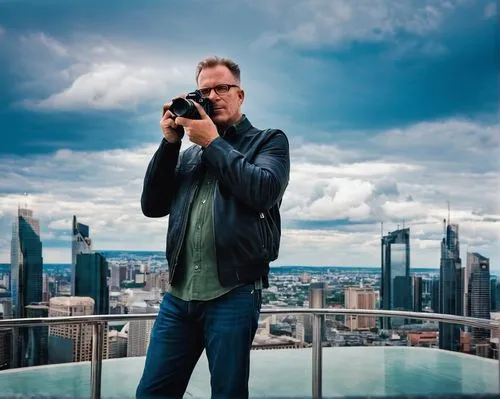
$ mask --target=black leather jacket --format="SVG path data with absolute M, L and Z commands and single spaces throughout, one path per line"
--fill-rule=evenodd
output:
M 261 130 L 254 128 L 244 115 L 237 128 L 233 126 L 226 130 L 224 137 L 219 137 L 204 149 L 195 144 L 180 154 L 180 142 L 172 144 L 163 139 L 150 162 L 146 172 L 141 200 L 141 208 L 145 216 L 155 218 L 169 215 L 166 249 L 166 255 L 169 266 L 169 281 L 175 283 L 176 269 L 183 266 L 178 260 L 184 237 L 191 203 L 200 183 L 204 168 L 208 168 L 216 179 L 214 198 L 214 232 L 219 281 L 224 286 L 230 286 L 240 282 L 251 282 L 263 277 L 264 287 L 268 286 L 269 263 L 278 257 L 281 232 L 280 205 L 289 180 L 290 163 L 288 139 L 282 131 L 275 129 Z

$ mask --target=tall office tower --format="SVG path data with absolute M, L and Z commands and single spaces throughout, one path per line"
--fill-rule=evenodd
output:
M 493 312 L 498 310 L 499 308 L 500 302 L 499 304 L 500 299 L 497 294 L 497 276 L 493 275 L 490 275 L 490 285 L 491 307 L 491 311 Z
M 110 273 L 111 277 L 110 290 L 113 291 L 118 291 L 120 290 L 120 286 L 119 273 L 120 270 L 118 265 L 114 265 L 110 266 Z
M 18 214 L 12 226 L 11 257 L 11 284 L 12 304 L 13 318 L 20 318 L 26 317 L 26 306 L 32 303 L 37 303 L 42 301 L 42 270 L 43 266 L 42 251 L 42 243 L 40 239 L 40 227 L 39 220 L 34 218 L 32 210 L 25 208 L 18 208 Z M 13 329 L 13 333 L 12 368 L 25 367 L 26 352 L 28 340 L 28 328 Z
M 437 313 L 441 312 L 440 311 L 439 302 L 440 304 L 440 297 L 439 293 L 440 287 L 440 282 L 439 278 L 433 278 L 432 282 L 431 291 L 431 304 L 432 312 Z
M 463 315 L 464 311 L 464 273 L 460 256 L 459 241 L 459 225 L 446 223 L 444 219 L 445 231 L 445 236 L 442 240 L 441 245 L 440 278 L 440 294 L 439 313 L 443 314 L 458 315 Z M 439 345 L 440 349 L 456 351 L 460 351 L 460 326 L 455 325 L 448 323 L 439 323 Z
M 491 294 L 490 271 L 489 259 L 477 253 L 467 253 L 467 270 L 470 274 L 468 287 L 469 293 L 469 302 L 470 316 L 477 318 L 490 319 L 491 305 Z M 491 332 L 487 329 L 472 328 L 472 335 L 475 343 L 479 343 L 489 340 Z
M 355 287 L 344 287 L 344 305 L 346 309 L 376 309 L 377 296 L 375 290 L 371 289 L 366 289 Z M 359 329 L 367 329 L 376 327 L 376 318 L 373 316 L 346 316 L 346 324 L 348 328 L 352 330 Z
M 120 358 L 127 357 L 127 345 L 128 337 L 126 333 L 119 331 L 113 330 L 108 332 L 109 354 L 109 359 Z
M 120 286 L 122 282 L 128 279 L 128 267 L 126 266 L 119 266 L 119 284 Z
M 151 331 L 155 320 L 139 320 L 137 321 L 130 321 L 129 324 L 127 338 L 127 348 L 126 357 L 130 357 L 145 356 L 149 345 Z
M 81 297 L 89 297 L 93 299 L 95 304 L 94 310 L 95 314 L 109 314 L 109 296 L 110 272 L 108 263 L 105 257 L 99 253 L 93 253 L 89 254 L 77 254 L 75 273 L 75 295 Z
M 130 321 L 128 325 L 127 334 L 127 357 L 145 356 L 149 345 L 151 331 L 154 324 L 154 320 L 139 320 L 135 321 Z M 150 300 L 144 300 L 146 307 L 141 303 L 135 304 L 130 307 L 130 314 L 145 313 L 156 313 L 159 309 L 160 301 Z
M 423 288 L 423 279 L 422 277 L 413 275 L 411 278 L 412 294 L 412 310 L 415 312 L 422 312 L 422 308 L 423 308 L 422 304 Z
M 75 278 L 76 270 L 77 254 L 86 254 L 92 252 L 92 241 L 89 235 L 89 226 L 78 222 L 75 215 L 73 216 L 72 231 L 72 257 L 71 280 L 71 295 L 75 296 Z
M 0 328 L 0 371 L 5 370 L 10 368 L 12 342 L 11 344 L 12 334 L 12 330 L 9 328 Z M 0 302 L 0 320 L 4 318 L 4 310 Z
M 90 361 L 92 354 L 92 326 L 81 324 L 67 324 L 63 325 L 49 326 L 49 364 L 54 364 L 72 362 Z M 49 303 L 49 317 L 79 316 L 92 315 L 94 312 L 94 300 L 89 297 L 52 297 Z M 103 350 L 103 359 L 107 359 L 108 355 L 108 342 L 105 338 Z M 107 326 L 104 332 L 107 337 Z
M 29 336 L 28 343 L 28 347 L 26 352 L 27 364 L 28 367 L 43 365 L 48 364 L 48 327 L 42 326 L 32 327 L 28 329 Z M 31 304 L 26 307 L 27 317 L 32 318 L 39 318 L 48 317 L 49 308 L 47 303 L 42 303 L 36 304 Z
M 385 310 L 393 310 L 404 307 L 406 303 L 411 303 L 411 297 L 407 297 L 411 294 L 409 275 L 410 265 L 410 232 L 409 228 L 404 228 L 389 233 L 381 238 L 381 287 L 380 291 L 381 299 L 381 308 Z M 382 324 L 384 329 L 390 329 L 393 324 L 399 324 L 401 320 L 382 318 Z

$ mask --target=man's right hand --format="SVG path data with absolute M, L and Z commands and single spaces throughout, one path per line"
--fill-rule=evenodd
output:
M 184 133 L 183 127 L 175 124 L 174 119 L 174 115 L 169 111 L 172 101 L 163 105 L 163 115 L 160 121 L 160 126 L 164 136 L 166 140 L 170 143 L 175 143 L 181 140 Z

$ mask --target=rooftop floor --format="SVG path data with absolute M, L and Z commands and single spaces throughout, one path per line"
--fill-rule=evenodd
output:
M 380 397 L 402 395 L 425 395 L 436 396 L 450 394 L 499 394 L 499 370 L 498 361 L 435 349 L 402 347 L 343 347 L 338 348 L 323 348 L 323 396 L 328 397 L 365 396 Z M 311 397 L 312 383 L 312 353 L 310 348 L 298 349 L 260 350 L 252 351 L 250 397 L 269 398 L 286 398 Z M 89 398 L 90 363 L 86 362 L 11 370 L 0 372 L 0 397 L 19 395 L 26 397 L 35 396 Z M 102 398 L 134 398 L 135 389 L 143 369 L 144 357 L 107 360 L 103 362 L 102 389 Z M 210 398 L 209 377 L 207 359 L 203 354 L 189 384 L 186 398 Z

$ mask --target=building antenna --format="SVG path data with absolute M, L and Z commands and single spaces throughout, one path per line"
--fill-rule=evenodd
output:
M 447 201 L 448 207 L 448 224 L 452 224 L 450 222 L 450 202 L 449 200 Z
M 381 221 L 381 236 L 383 239 L 383 221 Z

